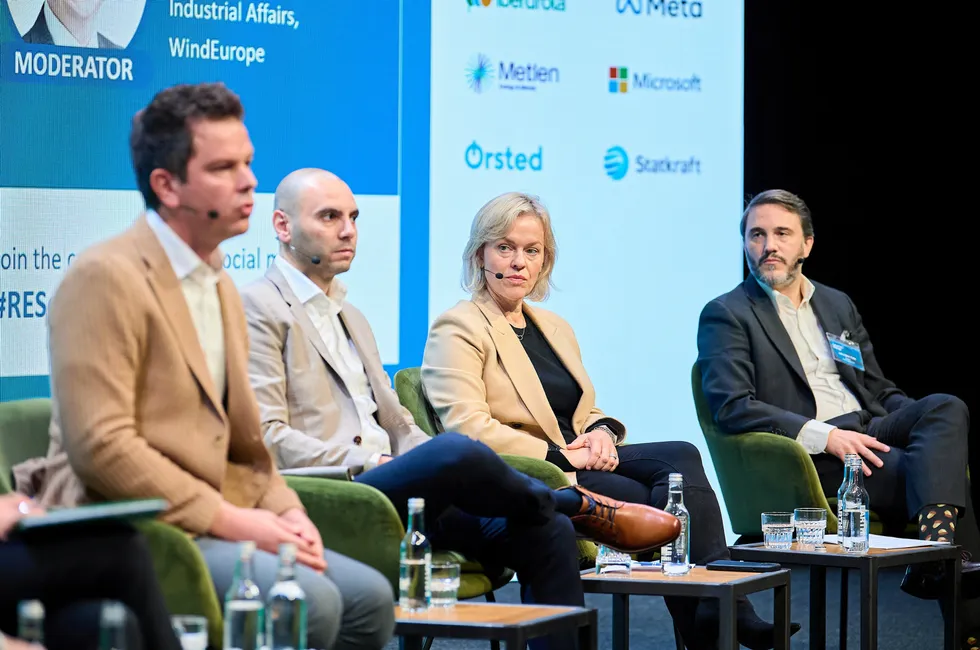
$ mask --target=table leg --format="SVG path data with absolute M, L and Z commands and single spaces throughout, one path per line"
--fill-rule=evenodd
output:
M 839 650 L 846 650 L 847 642 L 848 608 L 849 580 L 849 570 L 843 567 L 840 571 L 840 606 L 839 629 Z
M 399 646 L 400 650 L 421 650 L 423 646 L 423 637 L 419 636 L 403 636 L 399 638 Z
M 779 586 L 774 589 L 774 624 L 776 632 L 775 643 L 775 650 L 790 650 L 790 586 L 789 579 L 787 579 L 787 584 Z
M 861 650 L 877 650 L 877 616 L 878 594 L 878 569 L 876 561 L 869 560 L 861 567 L 861 624 Z
M 579 646 L 579 650 L 598 650 L 597 633 L 597 614 L 595 610 L 590 610 L 588 618 L 588 624 L 578 627 Z
M 520 628 L 516 628 L 512 633 L 508 635 L 505 644 L 506 650 L 525 650 L 527 642 L 526 636 Z
M 809 572 L 810 617 L 809 646 L 812 650 L 825 650 L 826 644 L 826 567 L 820 566 L 811 566 Z
M 613 605 L 612 609 L 613 619 L 613 639 L 612 646 L 613 650 L 629 650 L 629 594 L 613 594 Z
M 961 575 L 961 563 L 959 558 L 944 561 L 945 584 L 943 609 L 945 613 L 944 648 L 951 650 L 957 648 L 960 635 L 959 626 L 959 619 Z
M 730 588 L 725 590 L 719 598 L 719 629 L 718 646 L 719 650 L 739 650 L 739 645 L 737 641 L 736 620 L 736 601 L 734 595 L 734 589 Z

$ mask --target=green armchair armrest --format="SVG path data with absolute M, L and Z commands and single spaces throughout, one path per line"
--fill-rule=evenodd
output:
M 137 528 L 143 535 L 148 545 L 168 610 L 173 615 L 198 615 L 207 617 L 209 645 L 216 648 L 223 647 L 223 617 L 222 600 L 215 591 L 211 577 L 204 559 L 194 541 L 188 534 L 176 527 L 159 521 L 148 521 L 137 524 Z
M 309 516 L 320 532 L 325 547 L 373 567 L 381 572 L 391 582 L 393 594 L 397 594 L 400 544 L 406 532 L 394 507 L 383 493 L 372 487 L 360 483 L 315 477 L 286 476 L 287 484 L 297 492 Z

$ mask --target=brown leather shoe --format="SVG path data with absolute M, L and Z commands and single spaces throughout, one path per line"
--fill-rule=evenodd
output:
M 675 517 L 661 510 L 646 505 L 623 502 L 598 494 L 576 485 L 563 488 L 577 491 L 583 497 L 580 512 L 570 518 L 577 532 L 599 543 L 622 552 L 637 553 L 657 548 L 675 540 L 680 535 L 680 521 Z

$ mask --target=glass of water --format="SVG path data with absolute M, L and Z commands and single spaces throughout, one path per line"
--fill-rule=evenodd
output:
M 794 513 L 788 512 L 769 512 L 761 514 L 761 525 L 764 537 L 765 548 L 776 550 L 787 550 L 791 549 L 794 526 Z
M 826 510 L 822 508 L 797 508 L 794 512 L 794 520 L 797 536 L 797 540 L 801 548 L 805 550 L 814 550 L 823 548 L 826 525 Z
M 182 650 L 206 650 L 208 643 L 208 623 L 206 618 L 202 616 L 182 615 L 176 615 L 171 617 L 171 623 L 176 635 L 180 642 Z
M 433 562 L 431 568 L 430 589 L 431 595 L 430 606 L 435 607 L 453 607 L 457 601 L 457 595 L 460 585 L 460 564 L 453 562 Z
M 598 546 L 595 568 L 596 566 L 596 574 L 620 573 L 628 576 L 631 575 L 632 565 L 632 559 L 630 555 L 603 545 Z

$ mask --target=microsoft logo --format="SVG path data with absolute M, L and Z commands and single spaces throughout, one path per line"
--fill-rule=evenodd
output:
M 609 93 L 626 93 L 628 89 L 628 67 L 609 67 Z

